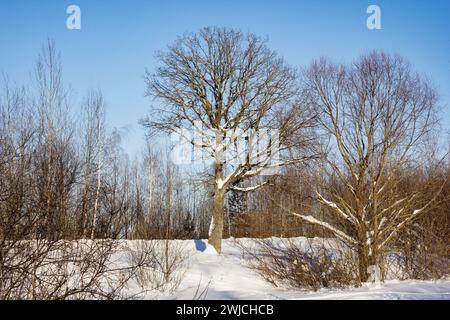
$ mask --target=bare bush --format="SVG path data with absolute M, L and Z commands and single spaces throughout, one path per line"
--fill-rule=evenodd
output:
M 212 280 L 210 279 L 206 285 L 202 288 L 202 278 L 201 276 L 196 290 L 192 299 L 193 300 L 205 300 L 208 294 L 208 293 L 211 283 Z
M 275 241 L 272 239 L 255 240 L 250 246 L 242 242 L 237 242 L 243 253 L 244 257 L 249 264 L 250 268 L 255 270 L 267 281 L 275 286 L 286 285 L 298 288 L 303 288 L 316 291 L 321 288 L 336 288 L 353 285 L 357 285 L 357 264 L 356 257 L 340 243 L 333 245 L 321 243 L 314 243 L 311 239 L 304 243 L 300 243 L 293 239 Z
M 386 278 L 432 280 L 440 279 L 450 275 L 450 265 L 449 238 L 444 236 L 444 232 L 435 234 L 436 226 L 424 225 L 417 223 L 404 231 L 392 250 L 392 252 L 386 255 L 385 259 L 386 269 L 384 273 Z M 449 227 L 444 224 L 443 227 Z
M 117 242 L 112 240 L 80 241 L 65 241 L 32 240 L 18 242 L 5 253 L 1 268 L 3 272 L 0 281 L 0 299 L 36 299 L 40 300 L 83 299 L 115 299 L 124 297 L 122 290 L 133 274 L 136 266 L 122 266 L 113 260 L 113 256 L 117 248 Z
M 138 285 L 144 292 L 153 291 L 167 292 L 171 293 L 178 288 L 183 278 L 187 268 L 187 258 L 182 242 L 166 240 L 135 240 L 129 248 L 129 257 L 132 265 L 136 266 L 134 277 Z

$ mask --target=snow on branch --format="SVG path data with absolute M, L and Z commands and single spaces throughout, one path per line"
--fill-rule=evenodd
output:
M 357 245 L 357 241 L 340 230 L 334 227 L 328 223 L 317 219 L 310 215 L 303 215 L 293 212 L 289 212 L 292 214 L 310 223 L 321 226 L 330 231 L 334 234 L 340 239 L 344 241 L 353 245 Z
M 381 248 L 387 244 L 403 227 L 416 218 L 426 210 L 437 198 L 441 193 L 446 183 L 448 178 L 446 178 L 444 183 L 442 183 L 439 189 L 434 195 L 432 199 L 425 204 L 425 205 L 418 209 L 413 210 L 413 212 L 406 218 L 401 221 L 397 226 L 393 227 L 391 232 L 390 233 L 385 239 L 377 248 Z
M 347 220 L 356 225 L 359 225 L 359 222 L 354 215 L 350 212 L 346 213 L 341 209 L 339 207 L 337 204 L 331 201 L 325 199 L 320 193 L 316 191 L 316 193 L 319 202 L 334 210 L 336 212 L 342 217 Z
M 247 192 L 254 191 L 260 188 L 268 183 L 268 181 L 266 181 L 262 183 L 255 186 L 247 187 L 238 187 L 234 186 L 230 188 L 232 190 L 242 192 Z

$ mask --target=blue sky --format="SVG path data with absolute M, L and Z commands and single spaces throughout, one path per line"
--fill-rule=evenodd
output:
M 225 1 L 187 0 L 156 0 L 150 1 L 124 0 L 0 0 L 0 70 L 18 83 L 28 82 L 39 49 L 48 37 L 54 39 L 62 57 L 65 83 L 71 86 L 78 100 L 91 88 L 101 88 L 108 103 L 108 121 L 111 126 L 125 129 L 128 133 L 124 140 L 125 149 L 133 155 L 142 146 L 144 131 L 137 123 L 140 118 L 148 114 L 150 102 L 144 95 L 145 86 L 142 78 L 145 68 L 152 70 L 155 66 L 155 52 L 163 49 L 186 31 L 195 31 L 204 26 L 226 26 L 268 37 L 270 46 L 283 56 L 292 66 L 305 67 L 312 59 L 322 56 L 328 56 L 339 62 L 347 62 L 372 49 L 381 49 L 388 52 L 401 54 L 409 59 L 417 71 L 427 75 L 431 79 L 441 95 L 443 126 L 445 131 L 450 131 L 450 0 L 421 1 L 401 0 L 391 1 L 370 0 L 313 1 L 237 0 Z M 67 30 L 66 25 L 66 7 L 76 3 L 81 9 L 81 30 Z M 381 7 L 382 30 L 370 30 L 366 28 L 367 8 L 371 3 Z

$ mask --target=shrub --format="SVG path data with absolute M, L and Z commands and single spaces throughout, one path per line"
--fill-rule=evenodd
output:
M 357 262 L 353 254 L 339 243 L 328 244 L 321 242 L 314 243 L 313 239 L 305 242 L 300 242 L 298 238 L 275 241 L 273 237 L 272 239 L 255 240 L 250 244 L 243 242 L 237 242 L 242 251 L 243 256 L 248 263 L 250 268 L 255 270 L 267 281 L 276 286 L 284 284 L 298 288 L 303 288 L 316 291 L 321 288 L 337 288 L 353 285 L 357 285 Z

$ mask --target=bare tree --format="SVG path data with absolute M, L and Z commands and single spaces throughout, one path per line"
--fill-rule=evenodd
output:
M 421 215 L 432 212 L 432 206 L 442 189 L 442 183 L 433 183 L 405 190 L 402 184 L 404 171 L 420 167 L 424 158 L 420 152 L 426 137 L 435 128 L 437 99 L 436 93 L 427 81 L 411 71 L 409 64 L 401 57 L 374 52 L 362 57 L 351 66 L 335 65 L 324 59 L 315 61 L 305 73 L 305 91 L 309 97 L 309 103 L 321 112 L 320 125 L 322 132 L 327 139 L 323 152 L 324 156 L 320 174 L 326 178 L 322 187 L 317 188 L 316 198 L 332 215 L 326 219 L 295 212 L 291 212 L 305 221 L 320 226 L 358 251 L 360 281 L 366 281 L 368 277 L 367 267 L 371 265 L 379 265 L 383 251 L 397 236 L 398 232 Z
M 233 189 L 245 192 L 255 190 L 267 182 L 263 178 L 254 179 L 266 169 L 303 161 L 308 157 L 299 154 L 284 152 L 292 147 L 289 137 L 307 126 L 309 118 L 303 110 L 292 107 L 297 103 L 296 75 L 293 69 L 287 66 L 283 60 L 267 47 L 266 42 L 252 34 L 244 35 L 240 31 L 217 28 L 204 28 L 197 34 L 188 34 L 180 38 L 164 52 L 159 54 L 160 65 L 154 74 L 146 73 L 147 93 L 162 103 L 162 108 L 155 108 L 152 117 L 147 118 L 142 122 L 147 127 L 168 133 L 178 134 L 213 160 L 214 172 L 212 180 L 213 188 L 213 211 L 209 235 L 209 242 L 220 254 L 224 220 L 224 199 L 227 191 Z M 264 147 L 257 143 L 257 135 L 264 130 L 278 130 L 279 142 L 275 139 Z M 247 136 L 247 147 L 236 152 L 238 139 Z M 246 179 L 257 183 L 244 188 L 238 185 Z M 274 162 L 278 151 L 284 156 Z M 191 133 L 200 139 L 194 139 L 185 132 Z
M 83 152 L 82 166 L 83 168 L 82 179 L 80 225 L 79 230 L 83 237 L 87 239 L 89 226 L 92 225 L 90 232 L 91 239 L 95 234 L 95 223 L 97 219 L 100 203 L 100 194 L 102 179 L 102 171 L 104 163 L 105 134 L 105 107 L 103 97 L 101 91 L 91 91 L 84 100 L 83 107 L 83 128 L 82 126 L 83 136 L 82 146 Z
M 36 113 L 39 122 L 38 133 L 38 147 L 35 165 L 40 172 L 38 173 L 40 198 L 39 209 L 45 214 L 45 218 L 41 221 L 40 236 L 57 238 L 58 227 L 62 222 L 60 212 L 65 208 L 61 204 L 72 184 L 67 179 L 73 182 L 77 164 L 73 162 L 71 144 L 73 129 L 68 106 L 68 93 L 62 82 L 62 69 L 60 56 L 56 49 L 54 41 L 48 40 L 43 47 L 37 59 L 35 71 L 35 89 L 32 103 L 32 107 Z
M 96 187 L 94 207 L 92 227 L 91 234 L 91 239 L 94 239 L 97 220 L 100 202 L 100 196 L 102 177 L 103 168 L 104 162 L 104 145 L 105 141 L 104 124 L 104 101 L 101 93 L 96 93 L 91 96 L 88 103 L 93 112 L 94 116 L 95 130 L 95 137 L 97 152 L 97 169 Z

